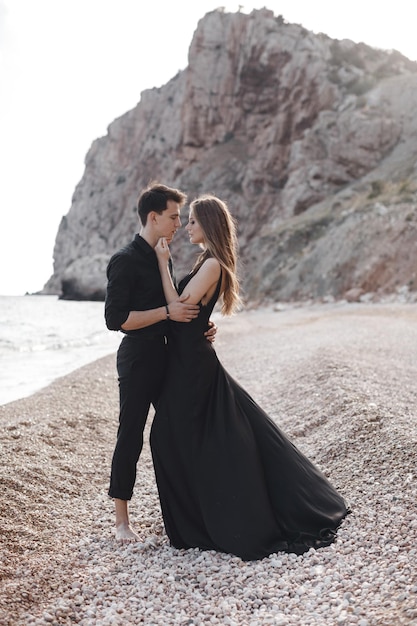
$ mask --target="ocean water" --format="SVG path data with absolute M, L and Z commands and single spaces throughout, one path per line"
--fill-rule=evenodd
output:
M 0 405 L 27 396 L 44 387 L 54 380 L 84 365 L 110 353 L 115 353 L 120 343 L 122 334 L 106 329 L 104 318 L 104 302 L 81 302 L 60 300 L 55 296 L 0 296 Z

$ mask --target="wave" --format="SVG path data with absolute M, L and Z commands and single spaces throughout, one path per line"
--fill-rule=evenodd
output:
M 31 340 L 27 338 L 19 342 L 16 338 L 12 339 L 8 339 L 4 337 L 0 337 L 0 355 L 3 353 L 18 353 L 39 352 L 61 350 L 94 346 L 101 344 L 107 344 L 112 345 L 116 343 L 116 333 L 109 331 L 101 331 L 88 336 L 67 338 L 58 337 L 50 338 L 44 338 L 40 341 L 35 339 Z M 120 342 L 120 335 L 118 339 Z

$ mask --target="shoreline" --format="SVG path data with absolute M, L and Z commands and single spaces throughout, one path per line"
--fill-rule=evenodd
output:
M 0 540 L 2 552 L 0 622 L 6 626 L 53 624 L 154 624 L 207 623 L 249 625 L 251 621 L 267 624 L 320 626 L 328 624 L 413 624 L 416 619 L 417 579 L 414 566 L 417 536 L 416 491 L 417 395 L 414 387 L 417 374 L 417 305 L 392 303 L 377 305 L 326 305 L 285 309 L 275 313 L 271 308 L 251 310 L 220 321 L 215 348 L 224 365 L 302 450 L 326 473 L 354 510 L 341 527 L 336 545 L 298 556 L 279 553 L 256 563 L 244 563 L 233 556 L 195 550 L 181 551 L 170 548 L 163 530 L 148 441 L 152 415 L 148 419 L 135 492 L 131 505 L 132 520 L 142 539 L 137 545 L 119 546 L 113 541 L 113 507 L 106 491 L 117 426 L 118 395 L 114 353 L 72 371 L 31 396 L 0 406 L 3 429 L 1 478 L 3 490 Z
M 102 303 L 92 302 L 64 302 L 50 296 L 12 297 L 3 296 L 1 314 L 2 326 L 0 330 L 0 406 L 30 395 L 43 388 L 55 379 L 116 350 L 121 338 L 105 327 Z
M 116 353 L 123 336 L 119 333 L 103 331 L 104 343 L 99 343 L 82 345 L 82 341 L 76 346 L 51 351 L 45 350 L 27 351 L 12 353 L 6 358 L 5 354 L 0 354 L 0 362 L 4 370 L 2 382 L 3 386 L 1 407 L 31 396 L 44 389 L 58 379 L 70 374 L 86 365 L 91 364 L 103 357 Z M 274 313 L 278 313 L 287 315 L 292 313 L 297 314 L 307 312 L 319 314 L 334 310 L 338 311 L 342 310 L 350 313 L 359 310 L 363 313 L 371 309 L 375 313 L 380 309 L 381 311 L 414 309 L 417 303 L 412 301 L 407 301 L 393 296 L 388 299 L 375 302 L 349 302 L 345 300 L 322 302 L 285 302 L 259 306 L 254 304 L 250 305 L 242 312 L 229 319 L 223 318 L 219 312 L 214 313 L 213 319 L 233 332 L 233 326 L 239 327 L 239 321 L 250 315 L 266 315 Z M 36 370 L 41 368 L 43 381 L 39 382 Z M 16 383 L 16 371 L 19 372 L 20 381 Z M 17 391 L 23 384 L 24 390 Z

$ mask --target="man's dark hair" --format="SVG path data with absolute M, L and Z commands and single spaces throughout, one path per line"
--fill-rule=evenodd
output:
M 148 214 L 153 211 L 160 214 L 167 209 L 167 201 L 171 200 L 177 203 L 182 207 L 185 203 L 188 196 L 179 190 L 154 181 L 149 184 L 141 193 L 138 199 L 137 209 L 142 225 L 146 225 Z

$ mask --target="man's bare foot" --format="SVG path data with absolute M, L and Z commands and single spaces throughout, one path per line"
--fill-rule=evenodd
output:
M 121 523 L 116 526 L 116 540 L 122 543 L 128 543 L 140 541 L 138 534 L 132 529 L 129 523 Z

